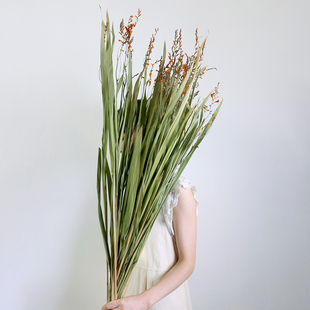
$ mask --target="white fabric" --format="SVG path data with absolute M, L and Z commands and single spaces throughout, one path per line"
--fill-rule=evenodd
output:
M 177 205 L 178 201 L 178 197 L 181 192 L 181 186 L 186 190 L 190 188 L 192 189 L 196 202 L 196 214 L 198 217 L 198 202 L 195 195 L 197 190 L 195 186 L 191 184 L 189 180 L 183 176 L 181 175 L 179 179 L 173 189 L 169 194 L 162 208 L 165 221 L 169 232 L 172 237 L 174 233 L 172 222 L 173 218 L 173 208 Z
M 177 204 L 179 195 L 181 191 L 181 185 L 186 189 L 192 188 L 194 194 L 196 189 L 185 177 L 181 176 L 174 188 L 169 194 L 165 203 L 156 220 L 135 267 L 126 292 L 126 296 L 137 295 L 157 284 L 166 273 L 173 267 L 177 260 L 177 252 L 172 223 L 173 217 L 173 209 Z M 187 280 L 182 285 L 150 308 L 152 310 L 192 310 L 189 290 Z M 196 207 L 198 203 L 196 199 Z

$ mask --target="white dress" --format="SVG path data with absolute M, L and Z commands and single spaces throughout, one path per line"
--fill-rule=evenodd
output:
M 181 176 L 173 189 L 169 194 L 154 224 L 134 270 L 127 289 L 125 296 L 137 295 L 157 284 L 166 273 L 173 267 L 177 260 L 177 255 L 175 239 L 172 222 L 173 218 L 173 208 L 178 204 L 178 197 L 181 192 L 181 186 L 188 190 L 190 187 L 195 195 L 196 189 L 184 176 Z M 192 310 L 190 295 L 187 280 L 175 290 L 154 305 L 149 309 L 156 310 Z M 198 203 L 196 197 L 196 215 Z

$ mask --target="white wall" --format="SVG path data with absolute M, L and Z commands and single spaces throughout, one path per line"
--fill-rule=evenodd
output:
M 201 35 L 209 34 L 206 50 L 205 63 L 218 69 L 207 74 L 201 84 L 201 94 L 206 94 L 220 81 L 220 92 L 224 100 L 222 109 L 211 131 L 188 165 L 185 174 L 197 186 L 200 205 L 198 224 L 198 248 L 196 270 L 189 280 L 194 310 L 239 310 L 308 309 L 310 303 L 309 198 L 309 139 L 310 39 L 309 5 L 307 1 L 280 0 L 216 1 L 93 1 L 41 1 L 29 0 L 0 3 L 0 106 L 0 248 L 0 307 L 6 310 L 98 310 L 105 301 L 105 261 L 96 208 L 96 159 L 101 133 L 101 99 L 98 75 L 99 62 L 100 16 L 99 4 L 108 11 L 117 28 L 122 17 L 126 19 L 140 7 L 143 11 L 135 35 L 135 69 L 139 71 L 151 32 L 159 26 L 154 52 L 159 55 L 164 40 L 171 42 L 176 28 L 183 28 L 184 51 L 192 52 L 195 28 L 198 27 Z

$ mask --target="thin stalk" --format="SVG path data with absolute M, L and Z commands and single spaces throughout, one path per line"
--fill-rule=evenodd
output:
M 107 278 L 107 301 L 111 300 L 110 299 L 110 286 L 109 275 L 109 271 L 108 262 L 106 262 L 106 266 Z
M 119 277 L 120 272 L 123 264 L 124 260 L 125 259 L 129 244 L 131 243 L 131 237 L 133 230 L 134 225 L 131 225 L 128 238 L 127 237 L 124 253 L 122 259 L 119 265 L 118 270 L 117 276 Z

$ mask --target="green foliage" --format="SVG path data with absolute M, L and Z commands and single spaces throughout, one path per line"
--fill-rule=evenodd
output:
M 191 65 L 184 72 L 178 71 L 181 62 L 175 62 L 175 65 L 165 65 L 166 51 L 165 44 L 162 58 L 159 62 L 157 77 L 153 85 L 148 79 L 150 68 L 147 60 L 140 74 L 133 78 L 130 35 L 123 39 L 120 50 L 116 65 L 117 69 L 114 73 L 113 53 L 115 37 L 113 25 L 111 29 L 108 14 L 106 22 L 102 21 L 101 50 L 101 72 L 103 115 L 102 145 L 98 152 L 97 185 L 99 220 L 105 248 L 108 274 L 108 301 L 123 297 L 132 272 L 159 212 L 163 204 L 194 152 L 209 130 L 218 112 L 222 102 L 215 100 L 217 93 L 217 87 L 202 101 L 194 102 L 197 80 L 206 69 L 200 67 L 201 54 L 205 43 L 197 49 Z M 204 110 L 216 102 L 220 103 L 215 112 L 205 115 Z M 137 118 L 136 110 L 138 95 L 141 99 L 140 110 Z M 209 106 L 205 103 L 210 99 L 214 100 Z M 125 29 L 133 29 L 132 22 Z

